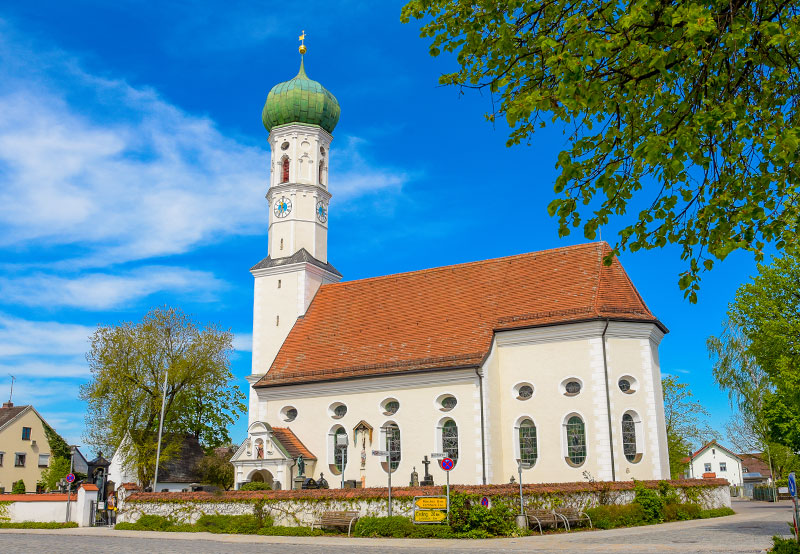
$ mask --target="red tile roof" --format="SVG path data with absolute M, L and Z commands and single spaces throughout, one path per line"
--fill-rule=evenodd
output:
M 272 427 L 273 437 L 277 439 L 281 444 L 285 448 L 292 458 L 296 458 L 301 455 L 307 460 L 316 460 L 317 458 L 311 453 L 294 433 L 288 428 Z
M 772 477 L 772 473 L 768 464 L 764 459 L 765 455 L 762 453 L 741 453 L 737 455 L 741 458 L 742 464 L 742 473 L 759 473 L 765 477 Z
M 304 317 L 298 319 L 265 376 L 256 383 L 256 388 L 343 378 L 399 373 L 409 371 L 479 366 L 490 351 L 494 331 L 609 318 L 619 320 L 653 322 L 666 331 L 647 307 L 617 260 L 607 267 L 601 261 L 611 250 L 607 243 L 599 242 L 470 263 L 354 281 L 322 285 Z

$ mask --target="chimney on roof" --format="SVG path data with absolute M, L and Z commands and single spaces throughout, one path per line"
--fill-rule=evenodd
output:
M 3 403 L 2 408 L 11 408 L 13 407 L 13 403 L 10 401 Z

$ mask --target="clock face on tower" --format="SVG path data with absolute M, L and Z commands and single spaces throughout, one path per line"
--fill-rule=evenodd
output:
M 274 208 L 274 212 L 275 216 L 279 218 L 283 218 L 287 216 L 291 211 L 292 207 L 291 201 L 286 197 L 282 197 L 275 202 Z
M 328 213 L 328 209 L 326 205 L 323 201 L 318 201 L 316 208 L 316 215 L 319 221 L 323 223 L 327 222 Z

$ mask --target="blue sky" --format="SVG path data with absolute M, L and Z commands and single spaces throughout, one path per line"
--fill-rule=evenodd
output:
M 87 381 L 87 337 L 98 325 L 138 319 L 153 305 L 178 305 L 201 321 L 217 321 L 237 334 L 233 369 L 240 387 L 249 371 L 253 280 L 247 269 L 266 255 L 268 146 L 259 114 L 270 87 L 295 75 L 299 65 L 297 34 L 307 31 L 306 73 L 337 95 L 343 111 L 331 150 L 329 260 L 350 280 L 587 242 L 579 233 L 561 240 L 545 209 L 552 196 L 556 156 L 566 139 L 557 127 L 538 132 L 527 145 L 506 148 L 507 127 L 485 122 L 490 97 L 437 86 L 437 76 L 454 68 L 452 58 L 431 58 L 415 24 L 400 25 L 398 2 L 325 2 L 309 0 L 300 4 L 231 1 L 188 3 L 0 2 L 0 397 L 7 398 L 10 373 L 17 377 L 13 401 L 33 404 L 69 441 L 82 444 L 83 406 L 77 398 L 79 385 Z M 718 332 L 736 288 L 756 271 L 752 257 L 735 253 L 704 278 L 698 304 L 685 302 L 676 281 L 683 268 L 676 247 L 623 255 L 621 261 L 653 312 L 672 330 L 661 345 L 662 371 L 682 378 L 712 413 L 711 422 L 721 431 L 729 416 L 727 397 L 714 385 L 704 339 Z M 231 430 L 235 441 L 243 440 L 246 424 L 241 421 Z M 614 224 L 603 230 L 603 239 L 613 240 Z

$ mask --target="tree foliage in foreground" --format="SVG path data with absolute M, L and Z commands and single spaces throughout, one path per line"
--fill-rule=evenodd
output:
M 92 380 L 81 388 L 81 397 L 88 405 L 86 420 L 88 442 L 109 452 L 115 451 L 126 435 L 130 433 L 131 447 L 124 448 L 123 461 L 136 470 L 142 483 L 149 483 L 155 471 L 156 446 L 164 378 L 168 374 L 164 418 L 164 443 L 162 447 L 162 460 L 169 459 L 179 449 L 181 436 L 192 434 L 208 447 L 230 442 L 226 428 L 245 410 L 243 393 L 231 382 L 233 378 L 230 367 L 233 334 L 211 325 L 201 328 L 188 316 L 179 310 L 171 308 L 151 309 L 139 323 L 125 322 L 112 326 L 100 326 L 91 338 L 91 350 L 87 356 L 92 374 Z
M 754 392 L 759 408 L 759 416 L 763 422 L 765 439 L 785 445 L 796 451 L 800 450 L 800 258 L 791 252 L 769 264 L 759 265 L 757 274 L 752 281 L 741 286 L 737 291 L 735 301 L 729 305 L 728 316 L 731 324 L 741 336 L 747 356 L 760 373 L 758 379 L 765 381 Z M 739 370 L 744 379 L 732 380 L 732 385 L 740 396 L 746 389 L 748 376 L 753 371 Z
M 230 490 L 234 485 L 234 467 L 230 460 L 235 452 L 234 447 L 227 448 L 221 447 L 216 449 L 209 449 L 199 463 L 197 468 L 202 483 L 204 483 L 217 486 L 226 490 Z
M 675 376 L 666 376 L 662 380 L 668 452 L 671 478 L 681 478 L 689 463 L 681 461 L 695 448 L 713 439 L 718 435 L 707 425 L 703 418 L 708 416 L 708 412 L 701 403 L 692 400 L 693 396 L 688 384 L 680 382 Z
M 561 237 L 582 226 L 585 237 L 594 239 L 599 228 L 617 216 L 623 224 L 614 251 L 648 249 L 679 243 L 687 266 L 678 283 L 690 300 L 695 302 L 701 273 L 736 249 L 748 250 L 761 259 L 764 243 L 773 242 L 779 249 L 797 241 L 799 176 L 794 162 L 800 155 L 800 139 L 796 108 L 800 86 L 800 24 L 798 3 L 769 0 L 635 0 L 628 2 L 587 0 L 576 2 L 533 0 L 412 0 L 402 9 L 401 20 L 422 19 L 421 36 L 431 39 L 430 54 L 455 53 L 459 70 L 440 76 L 440 84 L 491 90 L 493 101 L 489 120 L 503 117 L 512 129 L 508 145 L 530 140 L 536 129 L 549 123 L 566 125 L 567 143 L 556 164 L 560 172 L 548 211 L 558 219 Z M 633 205 L 646 206 L 637 214 L 623 217 Z

